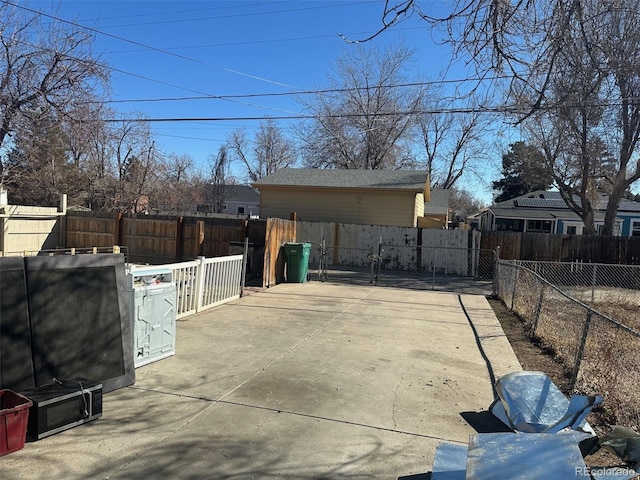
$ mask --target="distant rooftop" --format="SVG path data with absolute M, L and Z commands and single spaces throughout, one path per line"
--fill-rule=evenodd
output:
M 224 197 L 225 201 L 228 201 L 244 203 L 259 203 L 260 197 L 258 192 L 249 185 L 224 185 Z
M 446 189 L 436 188 L 431 190 L 430 195 L 430 201 L 425 203 L 425 214 L 432 214 L 447 215 L 449 207 L 450 190 Z
M 339 169 L 296 169 L 289 168 L 279 170 L 274 173 L 262 178 L 252 185 L 257 188 L 265 186 L 301 186 L 306 188 L 325 187 L 381 189 L 401 189 L 422 192 L 428 180 L 428 172 L 411 170 L 361 170 Z
M 493 210 L 499 209 L 501 210 L 518 208 L 535 209 L 552 209 L 563 210 L 569 208 L 558 191 L 535 191 L 503 202 L 499 202 L 490 207 Z M 620 203 L 618 211 L 640 212 L 640 202 L 623 199 Z M 599 194 L 599 207 L 595 210 L 605 210 L 608 199 L 608 195 Z M 576 202 L 579 204 L 581 200 L 576 196 L 574 196 Z

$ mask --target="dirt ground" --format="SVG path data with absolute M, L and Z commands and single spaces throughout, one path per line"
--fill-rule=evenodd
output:
M 514 351 L 524 370 L 541 371 L 548 375 L 563 393 L 569 394 L 570 386 L 570 378 L 563 365 L 554 360 L 552 352 L 541 344 L 533 340 L 526 334 L 523 322 L 504 305 L 501 300 L 494 298 L 488 297 L 488 301 L 497 317 Z
M 488 300 L 524 370 L 541 371 L 550 377 L 560 390 L 568 396 L 571 394 L 570 387 L 570 378 L 563 365 L 554 360 L 552 351 L 529 337 L 524 328 L 524 323 L 505 306 L 501 300 L 488 297 Z M 600 449 L 592 455 L 588 456 L 585 460 L 588 466 L 592 467 L 601 466 L 620 466 L 625 463 L 615 455 L 607 450 Z M 599 436 L 610 431 L 607 419 L 603 412 L 594 409 L 587 419 Z

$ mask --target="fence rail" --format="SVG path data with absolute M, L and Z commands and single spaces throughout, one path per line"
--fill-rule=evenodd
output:
M 624 304 L 636 306 L 640 306 L 640 266 L 630 265 L 595 264 L 579 262 L 551 262 L 519 261 L 518 264 L 536 273 L 574 298 L 584 302 L 596 309 L 610 304 L 617 305 Z
M 209 258 L 201 257 L 192 261 L 153 266 L 153 267 L 129 264 L 130 271 L 140 272 L 146 269 L 156 271 L 160 267 L 171 269 L 173 273 L 173 277 L 177 290 L 176 318 L 182 318 L 235 299 L 239 298 L 242 292 L 244 274 L 243 270 L 245 266 L 242 255 L 231 256 Z
M 128 251 L 127 247 L 123 247 L 116 245 L 106 247 L 99 247 L 95 246 L 91 247 L 75 248 L 64 248 L 48 249 L 30 250 L 10 251 L 4 252 L 0 251 L 0 256 L 16 256 L 20 257 L 35 256 L 77 255 L 82 254 L 113 254 L 122 253 L 125 257 L 125 262 L 127 259 Z
M 381 244 L 371 248 L 355 248 L 330 245 L 312 244 L 309 265 L 311 276 L 323 281 L 344 282 L 385 286 L 400 286 L 410 288 L 437 289 L 463 291 L 469 293 L 492 294 L 493 287 L 492 283 L 495 264 L 495 252 L 471 248 L 457 248 L 408 245 Z
M 613 316 L 574 297 L 575 287 L 584 282 L 592 289 L 594 278 L 613 278 L 609 275 L 597 276 L 598 268 L 612 271 L 613 265 L 588 266 L 587 276 L 580 266 L 565 264 L 539 263 L 511 261 L 499 261 L 496 277 L 497 294 L 507 306 L 523 319 L 531 335 L 541 339 L 552 348 L 556 356 L 565 366 L 570 375 L 573 389 L 589 394 L 603 394 L 608 409 L 618 423 L 636 425 L 640 418 L 640 403 L 637 398 L 637 386 L 640 380 L 640 337 L 635 318 L 640 291 L 636 288 L 627 288 L 624 297 L 632 302 L 633 316 Z

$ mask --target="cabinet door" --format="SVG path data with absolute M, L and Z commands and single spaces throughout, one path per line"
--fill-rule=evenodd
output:
M 135 296 L 136 324 L 135 328 L 136 336 L 136 357 L 137 363 L 153 360 L 175 353 L 175 333 L 176 328 L 175 311 L 176 293 L 175 286 L 161 287 L 137 290 Z

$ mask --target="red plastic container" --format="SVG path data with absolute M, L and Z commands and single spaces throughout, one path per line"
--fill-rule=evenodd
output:
M 25 443 L 29 413 L 29 409 L 32 405 L 32 401 L 26 397 L 10 390 L 0 390 L 0 457 L 19 450 L 23 448 Z

